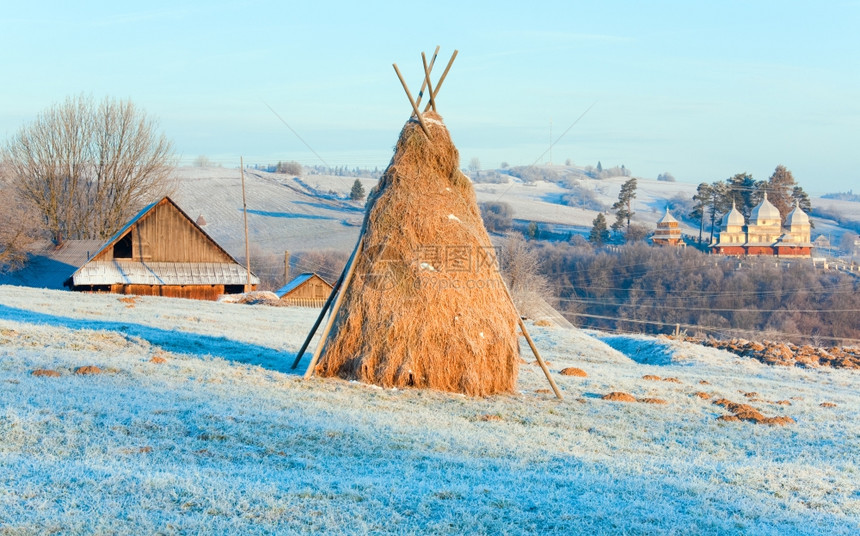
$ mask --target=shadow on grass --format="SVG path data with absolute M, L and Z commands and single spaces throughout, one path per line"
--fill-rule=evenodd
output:
M 295 370 L 291 370 L 291 366 L 296 356 L 295 352 L 287 352 L 268 347 L 237 341 L 224 337 L 169 330 L 127 322 L 79 319 L 47 314 L 7 306 L 0 304 L 0 318 L 41 325 L 60 327 L 74 330 L 109 331 L 120 333 L 129 337 L 136 337 L 147 341 L 152 345 L 173 353 L 189 355 L 208 355 L 243 364 L 252 365 L 287 374 L 303 374 L 310 356 L 306 351 L 302 361 Z

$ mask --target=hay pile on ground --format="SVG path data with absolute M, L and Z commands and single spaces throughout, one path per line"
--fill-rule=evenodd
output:
M 430 388 L 479 396 L 514 391 L 518 371 L 519 351 L 516 329 L 516 313 L 502 283 L 494 250 L 483 224 L 471 183 L 458 169 L 459 156 L 440 117 L 431 111 L 422 115 L 433 139 L 428 139 L 413 118 L 402 129 L 392 160 L 377 188 L 370 194 L 363 229 L 363 251 L 355 260 L 356 268 L 315 371 L 319 376 L 336 376 L 389 387 L 413 387 Z

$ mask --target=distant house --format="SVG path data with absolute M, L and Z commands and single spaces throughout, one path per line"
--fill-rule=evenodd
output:
M 314 273 L 303 273 L 275 292 L 282 304 L 309 307 L 322 307 L 328 297 L 332 293 L 333 286 L 327 282 L 321 277 Z
M 657 222 L 657 228 L 651 238 L 653 244 L 664 246 L 686 246 L 682 239 L 678 220 L 671 215 L 667 206 L 664 216 Z
M 64 282 L 65 286 L 75 291 L 106 292 L 125 294 L 148 295 L 214 300 L 221 294 L 233 294 L 256 289 L 259 279 L 251 273 L 249 286 L 247 270 L 220 246 L 167 196 L 146 207 L 100 248 Z
M 829 239 L 826 235 L 822 234 L 817 237 L 813 242 L 813 247 L 820 249 L 831 249 L 831 244 Z

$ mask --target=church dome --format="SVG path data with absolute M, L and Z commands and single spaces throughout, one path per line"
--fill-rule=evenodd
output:
M 786 219 L 786 225 L 790 227 L 800 225 L 809 225 L 810 221 L 808 215 L 804 211 L 800 209 L 799 202 L 796 202 L 795 208 L 789 213 Z
M 773 204 L 768 201 L 766 191 L 760 204 L 754 208 L 752 210 L 750 218 L 752 222 L 757 222 L 765 220 L 772 220 L 781 221 L 781 216 L 779 211 Z
M 724 228 L 730 226 L 743 226 L 745 222 L 742 214 L 737 210 L 734 202 L 733 201 L 732 209 L 727 213 L 725 215 L 722 222 Z
M 658 225 L 662 223 L 668 224 L 669 223 L 678 223 L 678 221 L 669 213 L 669 209 L 667 206 L 666 209 L 664 216 L 659 220 L 657 222 Z

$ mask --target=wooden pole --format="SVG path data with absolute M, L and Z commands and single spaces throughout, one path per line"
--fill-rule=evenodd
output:
M 247 208 L 245 188 L 245 179 L 244 172 L 243 157 L 240 156 L 240 165 L 243 203 L 244 227 L 245 247 L 246 273 L 246 283 L 244 291 L 248 292 L 252 289 L 251 282 L 251 274 L 250 263 L 249 246 L 248 229 Z
M 505 282 L 500 273 L 499 274 L 505 292 L 511 304 L 518 321 L 518 324 L 524 335 L 539 365 L 543 371 L 552 389 L 559 400 L 563 400 L 563 397 L 558 387 L 553 379 L 547 366 L 530 336 L 522 319 L 516 308 L 511 294 Z
M 414 114 L 416 115 L 420 125 L 426 136 L 431 139 L 430 133 L 416 104 L 413 98 L 403 77 L 395 63 L 393 66 L 402 85 L 412 106 Z
M 426 86 L 426 82 L 427 81 L 423 82 L 416 101 L 416 106 L 420 106 L 423 95 L 424 90 Z M 435 61 L 437 57 L 440 46 L 437 46 L 434 52 L 433 58 L 431 60 L 429 68 L 432 71 Z
M 289 281 L 290 269 L 290 252 L 285 250 L 284 255 L 284 282 L 285 286 Z
M 517 314 L 518 322 L 521 329 L 542 370 L 550 384 L 552 389 L 559 400 L 563 400 L 563 397 L 558 387 L 554 381 L 546 364 L 539 353 L 532 339 L 529 334 L 521 317 Z
M 298 352 L 294 362 L 291 367 L 292 371 L 296 369 L 307 348 L 320 325 L 326 313 L 331 305 L 341 286 L 346 271 L 346 267 L 333 287 L 332 291 L 324 304 L 322 309 L 304 342 Z
M 435 113 L 436 109 L 435 102 L 433 94 L 433 90 L 430 78 L 430 71 L 427 63 L 425 53 L 424 55 L 423 51 L 421 55 L 425 74 L 425 82 L 428 88 L 429 104 L 431 108 Z
M 432 97 L 434 101 L 454 61 L 459 51 L 454 50 L 453 54 L 443 73 L 432 94 Z M 431 105 L 428 103 L 424 111 L 428 111 Z
M 345 276 L 351 265 L 355 256 L 355 250 L 340 275 L 338 279 L 333 286 L 332 290 L 315 322 L 298 353 L 292 366 L 291 369 L 296 369 L 302 357 L 323 319 L 325 315 L 335 298 L 344 280 Z
M 321 354 L 336 317 L 346 291 L 348 287 L 355 269 L 356 262 L 358 257 L 362 253 L 364 236 L 362 235 L 359 240 L 354 251 L 343 280 L 341 284 L 341 288 L 332 306 L 327 323 L 323 331 L 319 342 L 307 369 L 304 375 L 305 380 L 313 375 L 315 367 Z

